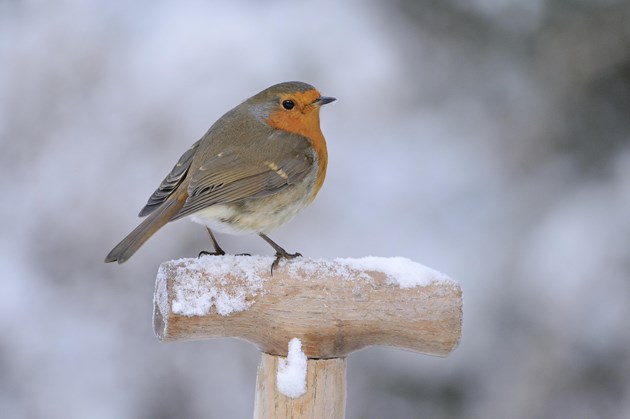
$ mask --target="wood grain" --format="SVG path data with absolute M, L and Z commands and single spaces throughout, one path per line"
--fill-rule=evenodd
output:
M 207 267 L 195 266 L 196 283 L 192 292 L 207 292 L 213 295 L 241 295 L 244 306 L 226 315 L 217 313 L 218 305 L 210 306 L 207 312 L 196 315 L 176 313 L 172 307 L 180 305 L 182 283 L 189 279 L 194 259 L 165 262 L 161 267 L 156 284 L 154 320 L 154 330 L 159 339 L 170 342 L 226 337 L 235 337 L 251 342 L 263 352 L 274 355 L 286 356 L 288 343 L 291 338 L 300 338 L 304 352 L 310 359 L 342 358 L 354 351 L 373 345 L 385 345 L 432 355 L 445 356 L 455 348 L 460 338 L 462 313 L 462 291 L 456 282 L 437 277 L 421 286 L 402 288 L 383 272 L 349 269 L 334 261 L 293 260 L 280 265 L 271 276 L 269 272 L 270 259 L 254 266 L 254 273 L 217 272 L 209 261 Z M 217 264 L 222 260 L 217 256 Z

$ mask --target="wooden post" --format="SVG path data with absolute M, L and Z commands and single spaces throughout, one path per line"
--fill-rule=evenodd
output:
M 376 258 L 323 260 L 295 259 L 282 264 L 270 275 L 271 257 L 212 256 L 195 259 L 184 259 L 163 263 L 158 272 L 154 302 L 154 330 L 159 339 L 166 342 L 226 337 L 235 337 L 251 342 L 262 352 L 257 379 L 254 418 L 343 418 L 345 409 L 346 355 L 370 345 L 385 345 L 437 356 L 447 356 L 456 346 L 461 335 L 462 293 L 457 283 L 436 271 L 402 258 Z M 306 392 L 298 398 L 287 397 L 279 391 L 276 377 L 280 360 L 287 355 L 289 340 L 299 338 L 307 359 Z
M 316 359 L 307 359 L 306 393 L 298 398 L 291 398 L 278 391 L 277 384 L 277 376 L 279 356 L 263 353 L 261 355 L 261 361 L 258 368 L 254 412 L 254 419 L 285 418 L 310 418 L 343 419 L 345 415 L 346 393 L 346 358 Z

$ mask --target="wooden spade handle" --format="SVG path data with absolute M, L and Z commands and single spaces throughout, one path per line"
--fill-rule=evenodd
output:
M 337 259 L 333 261 L 297 259 L 281 263 L 271 276 L 270 269 L 273 258 L 251 256 L 210 256 L 197 259 L 184 259 L 163 263 L 159 269 L 155 292 L 154 331 L 161 341 L 182 341 L 226 337 L 240 338 L 253 343 L 264 353 L 286 356 L 289 339 L 300 338 L 305 355 L 312 359 L 340 358 L 367 346 L 380 345 L 395 347 L 432 355 L 445 356 L 455 348 L 460 338 L 462 313 L 462 293 L 458 284 L 438 272 L 401 258 L 387 259 Z

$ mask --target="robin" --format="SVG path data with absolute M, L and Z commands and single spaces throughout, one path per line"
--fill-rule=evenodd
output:
M 323 184 L 327 166 L 327 150 L 325 140 L 320 128 L 319 113 L 321 106 L 336 100 L 332 97 L 324 97 L 311 85 L 301 82 L 285 82 L 267 88 L 229 111 L 213 124 L 205 134 L 186 151 L 149 199 L 138 215 L 148 217 L 107 254 L 105 262 L 125 262 L 158 230 L 167 223 L 187 216 L 206 227 L 215 250 L 199 254 L 225 255 L 212 230 L 230 234 L 256 233 L 274 248 L 276 257 L 271 268 L 272 274 L 281 259 L 291 259 L 302 255 L 298 253 L 289 253 L 269 238 L 267 233 L 289 222 L 302 209 L 312 202 Z

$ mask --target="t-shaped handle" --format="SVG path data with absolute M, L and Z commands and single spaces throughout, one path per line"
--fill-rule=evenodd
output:
M 154 331 L 161 341 L 182 341 L 224 337 L 235 337 L 251 342 L 264 353 L 286 356 L 288 342 L 293 338 L 300 338 L 305 355 L 312 359 L 338 358 L 365 347 L 373 345 L 391 346 L 432 355 L 445 356 L 455 348 L 460 338 L 462 313 L 462 293 L 459 284 L 438 272 L 403 258 L 375 258 L 322 260 L 296 259 L 283 263 L 270 274 L 271 257 L 247 256 L 209 256 L 196 259 L 183 259 L 164 263 L 160 266 L 155 290 Z

